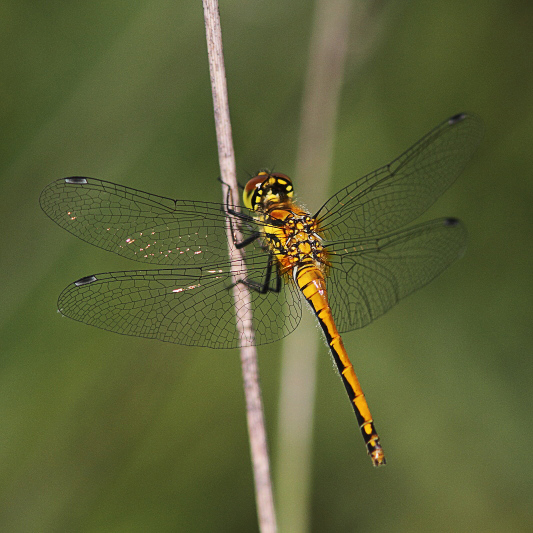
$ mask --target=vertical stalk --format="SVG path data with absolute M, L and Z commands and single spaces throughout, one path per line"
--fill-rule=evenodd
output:
M 258 372 L 257 353 L 255 346 L 240 347 L 250 446 L 254 476 L 256 499 L 259 524 L 261 533 L 275 533 L 277 529 L 272 490 L 267 442 Z M 204 16 L 217 139 L 219 160 L 222 181 L 231 187 L 231 202 L 237 206 L 239 202 L 231 128 L 219 11 L 217 0 L 203 0 Z M 253 340 L 254 334 L 252 327 L 251 300 L 248 288 L 241 283 L 236 283 L 234 287 L 238 330 L 240 337 Z M 243 278 L 243 263 L 240 251 L 235 248 L 231 229 L 228 224 L 228 238 L 230 259 L 239 266 L 239 274 L 234 273 L 233 278 L 234 283 Z
M 318 207 L 327 196 L 331 173 L 333 148 L 340 95 L 344 77 L 346 60 L 349 46 L 358 68 L 369 57 L 376 34 L 375 23 L 385 2 L 376 0 L 367 4 L 355 3 L 350 0 L 316 0 L 315 11 L 301 113 L 301 120 L 295 180 L 305 185 L 298 196 L 304 205 Z M 316 360 L 319 343 L 315 319 L 310 315 L 304 316 L 298 329 L 284 341 L 282 361 L 277 450 L 277 467 L 276 478 L 281 529 L 293 533 L 302 533 L 309 530 L 313 417 L 316 374 Z

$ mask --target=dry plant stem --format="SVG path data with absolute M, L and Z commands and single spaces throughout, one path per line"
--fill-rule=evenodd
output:
M 254 345 L 240 348 L 247 413 L 247 417 L 255 485 L 257 508 L 260 531 L 264 533 L 272 533 L 277 530 L 274 506 L 266 435 L 258 373 L 257 354 Z M 224 63 L 219 11 L 217 0 L 203 0 L 206 35 L 213 100 L 220 169 L 222 181 L 231 187 L 231 202 L 235 205 L 239 204 L 229 109 Z M 253 339 L 251 308 L 251 301 L 248 288 L 241 283 L 235 283 L 243 277 L 241 265 L 239 276 L 233 276 L 237 318 L 237 326 L 241 338 Z M 235 248 L 231 228 L 227 226 L 230 259 L 238 265 L 242 260 L 241 252 Z

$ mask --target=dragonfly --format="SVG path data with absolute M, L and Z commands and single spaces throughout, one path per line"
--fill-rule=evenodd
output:
M 60 178 L 47 186 L 40 195 L 40 207 L 57 224 L 89 244 L 156 267 L 142 270 L 107 272 L 82 277 L 65 288 L 57 299 L 60 314 L 84 323 L 121 334 L 158 339 L 183 345 L 229 348 L 275 342 L 292 332 L 299 325 L 303 303 L 307 302 L 317 318 L 347 392 L 374 467 L 386 464 L 385 456 L 363 391 L 340 335 L 365 326 L 391 309 L 398 301 L 430 282 L 465 252 L 467 235 L 464 225 L 457 218 L 441 218 L 403 228 L 424 213 L 455 180 L 473 154 L 482 137 L 482 122 L 476 115 L 460 113 L 444 121 L 390 163 L 349 184 L 326 201 L 313 216 L 293 202 L 294 188 L 289 176 L 262 170 L 243 187 L 243 206 L 231 204 L 229 192 L 225 203 L 175 200 L 89 177 Z M 238 283 L 250 288 L 251 299 L 236 304 L 252 307 L 254 337 L 247 337 L 246 328 L 238 330 L 233 288 Z M 242 252 L 240 259 L 228 260 L 227 227 L 233 228 L 234 244 Z

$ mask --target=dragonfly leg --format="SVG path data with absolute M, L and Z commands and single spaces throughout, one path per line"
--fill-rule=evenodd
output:
M 219 175 L 217 178 L 217 179 L 220 183 L 228 187 L 230 187 L 229 184 L 225 183 Z M 244 190 L 245 186 L 238 182 L 237 184 L 239 189 L 242 190 Z
M 233 217 L 245 222 L 253 222 L 254 218 L 251 216 L 240 212 L 230 207 L 230 197 L 231 189 L 229 185 L 225 183 L 219 178 L 220 182 L 228 187 L 228 191 L 224 207 L 226 214 L 231 216 L 228 217 L 230 222 L 233 237 L 233 241 L 237 249 L 241 249 L 255 241 L 255 240 L 261 236 L 261 233 L 259 231 L 255 231 L 248 237 L 239 243 L 235 237 L 234 225 Z
M 281 291 L 282 283 L 281 277 L 279 273 L 279 264 L 275 261 L 271 255 L 266 270 L 265 277 L 262 283 L 257 282 L 243 279 L 238 281 L 237 283 L 241 283 L 245 285 L 249 288 L 261 294 L 265 294 L 269 292 L 279 293 Z M 272 271 L 274 267 L 275 269 L 276 283 L 275 287 L 270 287 L 270 283 L 272 278 Z M 235 284 L 233 284 L 228 288 L 232 288 Z
M 241 220 L 248 222 L 253 222 L 254 220 L 255 219 L 251 216 L 240 212 L 232 208 L 227 204 L 226 203 L 225 210 L 226 208 L 226 213 L 231 215 Z
M 231 187 L 219 178 L 222 184 L 228 188 L 224 207 L 227 214 L 231 215 L 241 220 L 251 222 L 255 219 L 251 216 L 240 212 L 230 207 L 230 203 Z
M 251 236 L 245 239 L 239 243 L 235 242 L 234 238 L 234 243 L 237 249 L 241 249 L 250 244 L 262 235 L 261 234 L 260 232 L 254 232 Z

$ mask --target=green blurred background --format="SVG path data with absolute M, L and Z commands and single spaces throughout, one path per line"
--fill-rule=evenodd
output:
M 3 138 L 0 148 L 1 210 L 0 530 L 8 532 L 88 532 L 255 531 L 257 527 L 238 352 L 189 348 L 111 334 L 60 317 L 55 308 L 56 296 L 69 282 L 94 272 L 133 268 L 137 265 L 88 245 L 55 226 L 40 210 L 37 197 L 44 186 L 58 177 L 85 174 L 170 197 L 218 201 L 221 197 L 201 2 L 140 1 L 42 2 L 4 0 L 0 5 L 0 104 Z M 359 34 L 351 42 L 338 122 L 331 193 L 393 158 L 446 117 L 464 109 L 481 115 L 487 127 L 483 144 L 460 179 L 426 216 L 459 216 L 470 230 L 469 251 L 447 273 L 366 329 L 345 335 L 345 343 L 366 391 L 389 460 L 386 469 L 371 468 L 342 386 L 324 346 L 319 365 L 310 522 L 312 531 L 532 531 L 532 303 L 533 161 L 532 52 L 533 4 L 529 1 L 389 2 L 376 11 L 374 45 L 360 62 Z M 221 14 L 237 162 L 241 181 L 257 168 L 270 167 L 293 176 L 301 101 L 314 8 L 309 1 L 232 1 L 223 2 Z M 263 391 L 271 449 L 275 449 L 281 342 L 259 349 Z M 317 197 L 311 212 L 326 199 Z

